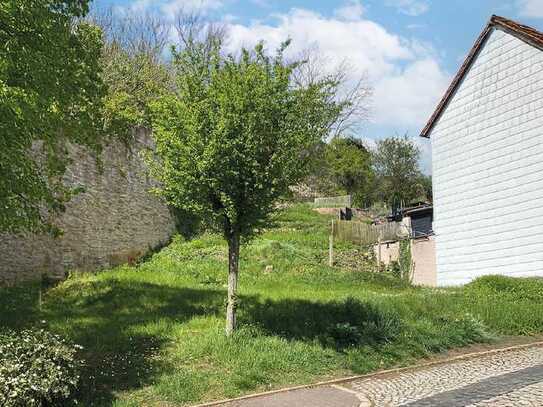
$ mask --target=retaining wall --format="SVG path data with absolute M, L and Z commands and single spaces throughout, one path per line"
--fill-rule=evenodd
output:
M 75 197 L 68 203 L 66 211 L 54 221 L 63 231 L 63 235 L 56 239 L 49 236 L 23 235 L 0 235 L 0 283 L 12 283 L 17 281 L 39 279 L 43 275 L 56 279 L 61 278 L 71 269 L 89 271 L 134 261 L 151 249 L 166 243 L 175 231 L 174 219 L 165 203 L 148 192 L 154 182 L 148 177 L 145 165 L 139 154 L 142 149 L 153 146 L 148 131 L 138 130 L 130 148 L 121 142 L 114 142 L 106 146 L 101 156 L 102 168 L 98 166 L 95 158 L 83 147 L 70 147 L 73 160 L 65 175 L 66 184 L 84 186 L 85 191 Z

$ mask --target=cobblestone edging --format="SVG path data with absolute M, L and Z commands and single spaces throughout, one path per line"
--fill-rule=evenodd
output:
M 393 405 L 398 401 L 393 397 L 384 400 L 385 404 L 379 404 L 377 395 L 379 386 L 384 386 L 387 394 L 385 380 L 392 380 L 396 377 L 412 377 L 418 379 L 410 382 L 408 378 L 402 382 L 412 386 L 401 389 L 400 384 L 402 380 L 387 385 L 398 389 L 398 394 L 409 393 L 412 398 L 397 397 L 404 402 L 408 402 L 430 397 L 440 392 L 445 392 L 448 388 L 442 387 L 433 392 L 426 390 L 425 386 L 420 385 L 421 381 L 428 380 L 429 374 L 424 372 L 431 370 L 437 372 L 442 371 L 450 365 L 459 365 L 458 369 L 448 370 L 452 375 L 461 378 L 469 368 L 470 361 L 490 358 L 494 363 L 485 362 L 486 369 L 477 369 L 480 374 L 480 378 L 468 383 L 502 374 L 511 373 L 515 370 L 522 369 L 522 366 L 513 367 L 520 361 L 529 367 L 543 364 L 543 341 L 470 353 L 443 359 L 435 360 L 413 366 L 398 368 L 362 375 L 348 377 L 265 392 L 229 399 L 199 404 L 192 407 L 208 407 L 224 405 L 228 403 L 237 402 L 277 394 L 318 387 L 335 385 L 336 388 L 342 388 L 350 392 L 356 393 L 361 402 L 360 406 L 380 406 Z M 501 370 L 496 370 L 497 374 L 484 376 L 488 371 L 500 366 L 505 354 L 518 353 L 522 355 L 510 364 L 504 363 Z M 440 382 L 448 378 L 435 372 L 433 383 Z M 542 387 L 534 384 L 533 391 L 537 393 Z M 456 381 L 457 386 L 465 386 L 466 382 Z M 487 406 L 499 404 L 475 404 L 473 406 Z M 368 383 L 376 383 L 374 388 Z M 497 403 L 500 395 L 496 396 Z M 448 390 L 454 390 L 454 386 Z M 515 392 L 510 393 L 514 396 Z M 426 404 L 420 404 L 421 407 Z
M 446 407 L 502 405 L 506 406 L 521 405 L 529 405 L 533 402 L 543 402 L 543 394 L 540 387 L 543 382 L 543 349 L 539 347 L 532 347 L 505 353 L 497 353 L 444 364 L 387 376 L 353 381 L 347 387 L 364 396 L 374 406 Z M 527 391 L 525 387 L 534 385 L 533 389 Z M 494 400 L 493 404 L 488 404 L 490 400 Z M 517 400 L 518 404 L 513 403 L 513 399 Z

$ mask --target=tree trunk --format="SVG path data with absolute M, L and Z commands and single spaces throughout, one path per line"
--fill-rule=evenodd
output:
M 239 266 L 239 260 L 240 240 L 239 235 L 234 235 L 228 240 L 229 252 L 229 264 L 228 287 L 228 297 L 226 317 L 226 335 L 229 336 L 233 333 L 236 328 L 237 286 L 237 282 Z

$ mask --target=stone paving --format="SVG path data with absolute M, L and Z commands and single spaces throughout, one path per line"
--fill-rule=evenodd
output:
M 396 406 L 427 407 L 445 406 L 449 407 L 518 406 L 543 406 L 543 348 L 536 347 L 508 352 L 498 353 L 472 359 L 468 359 L 397 374 L 392 374 L 387 377 L 371 378 L 355 381 L 344 386 L 353 390 L 365 400 L 367 405 L 392 407 Z
M 339 384 L 324 385 L 277 393 L 223 404 L 230 407 L 392 407 L 400 406 L 413 407 L 507 407 L 527 406 L 543 407 L 543 346 L 539 346 L 483 355 L 468 359 L 452 361 L 421 368 L 357 379 Z

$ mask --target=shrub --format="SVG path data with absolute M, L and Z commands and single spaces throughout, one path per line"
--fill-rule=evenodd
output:
M 333 314 L 334 321 L 339 321 L 336 323 L 332 323 L 329 327 L 324 329 L 324 335 L 318 335 L 321 344 L 334 347 L 338 350 L 342 350 L 346 348 L 367 345 L 376 345 L 390 342 L 396 339 L 402 331 L 404 325 L 399 315 L 395 312 L 384 309 L 376 304 L 360 302 L 360 301 L 352 298 L 348 298 L 343 302 L 337 303 L 339 306 Z
M 9 331 L 0 333 L 0 405 L 4 407 L 35 406 L 47 406 L 66 405 L 68 400 L 75 392 L 79 379 L 79 370 L 80 364 L 76 358 L 76 353 L 79 346 L 69 344 L 60 337 L 44 330 L 24 330 L 19 332 Z

